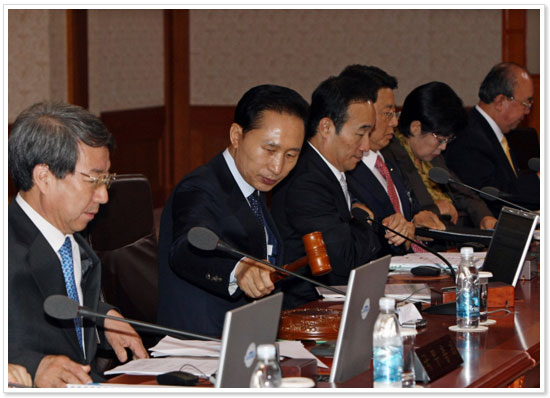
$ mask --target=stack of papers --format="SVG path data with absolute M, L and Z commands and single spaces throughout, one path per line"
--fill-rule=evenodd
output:
M 427 284 L 420 283 L 418 284 L 387 284 L 385 287 L 385 296 L 393 298 L 397 301 L 402 301 L 404 300 L 412 302 L 422 302 L 431 303 L 430 289 Z
M 443 269 L 447 268 L 446 264 L 438 257 L 430 253 L 411 253 L 404 256 L 392 256 L 389 269 L 395 271 L 408 271 L 412 268 L 423 265 L 439 266 Z M 460 253 L 456 253 L 440 252 L 439 254 L 443 256 L 446 260 L 450 262 L 453 268 L 457 269 L 461 259 Z M 474 252 L 473 256 L 475 265 L 479 270 L 482 266 L 487 252 Z
M 172 371 L 182 370 L 201 377 L 207 377 L 215 373 L 218 367 L 221 346 L 219 342 L 195 340 L 181 340 L 173 337 L 165 336 L 158 344 L 150 349 L 152 358 L 134 360 L 105 372 L 105 375 L 123 374 L 138 375 L 156 375 Z M 316 360 L 319 367 L 328 367 L 304 347 L 301 341 L 278 341 L 280 356 L 292 358 L 311 358 Z

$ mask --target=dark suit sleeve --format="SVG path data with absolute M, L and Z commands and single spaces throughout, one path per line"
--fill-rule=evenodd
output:
M 463 210 L 468 214 L 475 227 L 479 227 L 481 220 L 486 216 L 491 216 L 493 215 L 483 200 L 476 193 L 469 189 L 456 184 L 451 183 L 447 185 L 448 191 L 457 210 Z M 433 160 L 433 166 L 443 168 L 449 172 L 453 180 L 460 181 L 459 177 L 447 168 L 446 164 L 443 158 L 440 156 Z
M 336 205 L 335 194 L 320 182 L 319 176 L 312 173 L 307 173 L 293 181 L 286 195 L 285 207 L 286 217 L 291 227 L 302 236 L 313 231 L 321 231 L 326 245 L 332 268 L 331 276 L 347 278 L 352 269 L 374 259 L 380 247 L 377 239 L 370 227 L 366 227 L 352 220 L 349 212 L 345 215 L 340 212 Z
M 173 242 L 170 249 L 170 265 L 176 274 L 192 283 L 218 295 L 229 297 L 228 287 L 230 274 L 239 260 L 218 250 L 208 252 L 195 248 L 188 242 L 187 235 L 190 229 L 195 226 L 202 226 L 210 229 L 223 239 L 228 226 L 233 225 L 236 229 L 234 236 L 243 235 L 244 231 L 239 235 L 238 229 L 240 224 L 234 214 L 222 214 L 221 207 L 218 202 L 220 200 L 204 182 L 200 182 L 196 179 L 188 181 L 175 192 L 172 205 L 173 219 Z M 229 244 L 234 243 L 226 239 Z

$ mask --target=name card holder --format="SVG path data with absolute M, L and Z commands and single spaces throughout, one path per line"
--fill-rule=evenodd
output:
M 428 383 L 427 382 L 433 381 L 458 368 L 464 362 L 458 351 L 455 344 L 449 335 L 445 335 L 440 338 L 431 342 L 425 346 L 415 349 L 414 364 L 416 381 Z

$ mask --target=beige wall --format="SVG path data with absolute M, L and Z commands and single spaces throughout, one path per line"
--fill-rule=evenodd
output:
M 308 99 L 316 85 L 331 74 L 338 74 L 346 64 L 357 63 L 377 65 L 397 77 L 400 83 L 395 100 L 400 104 L 411 89 L 430 80 L 441 80 L 450 84 L 469 106 L 476 102 L 477 87 L 490 67 L 501 59 L 501 10 L 190 10 L 190 41 L 191 105 L 233 105 L 244 92 L 253 85 L 269 82 L 293 87 Z M 89 102 L 91 111 L 97 114 L 104 111 L 161 105 L 164 101 L 162 10 L 89 10 Z M 46 98 L 66 100 L 67 84 L 66 51 L 66 23 L 64 10 L 8 10 L 8 57 L 9 121 L 30 104 Z M 533 72 L 538 72 L 539 56 L 537 9 L 528 11 L 528 67 Z
M 67 101 L 66 30 L 65 10 L 17 10 L 13 9 L 8 11 L 8 121 L 13 122 L 18 114 L 24 109 L 36 102 L 47 99 Z
M 231 105 L 252 85 L 270 82 L 293 87 L 308 99 L 319 82 L 330 75 L 339 73 L 347 64 L 356 63 L 377 65 L 399 79 L 399 89 L 396 93 L 397 103 L 402 103 L 404 98 L 414 87 L 432 80 L 442 80 L 451 85 L 469 106 L 477 102 L 477 88 L 490 67 L 501 60 L 501 10 L 191 10 L 191 104 L 196 105 Z
M 90 10 L 88 14 L 89 70 L 89 107 L 91 112 L 96 114 L 105 111 L 164 105 L 164 79 L 163 10 Z

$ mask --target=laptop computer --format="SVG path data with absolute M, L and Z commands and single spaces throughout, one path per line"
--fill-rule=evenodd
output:
M 273 344 L 276 340 L 283 296 L 280 292 L 261 299 L 227 312 L 224 321 L 219 365 L 216 375 L 215 388 L 245 388 L 249 387 L 258 345 L 267 343 Z
M 352 270 L 348 282 L 347 292 L 342 315 L 329 382 L 343 382 L 369 369 L 372 356 L 372 335 L 375 322 L 379 312 L 379 300 L 384 294 L 391 256 L 387 255 Z
M 500 214 L 482 269 L 490 272 L 494 275 L 489 281 L 498 281 L 515 286 L 520 276 L 529 247 L 531 241 L 538 222 L 539 217 L 536 213 L 519 210 L 508 207 L 503 207 Z

